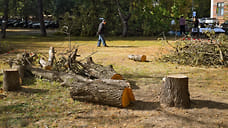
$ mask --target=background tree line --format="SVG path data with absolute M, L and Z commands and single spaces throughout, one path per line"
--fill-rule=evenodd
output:
M 191 18 L 192 16 L 192 9 L 196 11 L 199 17 L 209 17 L 210 13 L 210 0 L 193 0 L 195 1 L 189 0 L 0 0 L 0 16 L 7 21 L 9 17 L 10 18 L 22 18 L 27 21 L 31 15 L 36 20 L 40 20 L 41 26 L 41 31 L 43 36 L 47 35 L 46 34 L 45 26 L 42 27 L 42 23 L 44 19 L 42 14 L 49 15 L 53 15 L 52 19 L 55 20 L 61 24 L 61 26 L 65 25 L 70 27 L 70 32 L 75 35 L 80 36 L 95 36 L 99 22 L 99 18 L 101 17 L 105 18 L 107 22 L 106 27 L 106 31 L 108 35 L 112 36 L 116 36 L 120 35 L 125 36 L 149 36 L 156 35 L 162 32 L 168 32 L 171 28 L 170 23 L 172 19 L 176 20 L 182 15 Z M 2 33 L 4 30 L 4 25 L 2 25 Z

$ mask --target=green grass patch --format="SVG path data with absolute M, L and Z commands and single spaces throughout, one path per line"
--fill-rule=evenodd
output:
M 81 56 L 76 59 L 81 60 L 96 51 L 92 56 L 95 62 L 106 66 L 111 64 L 118 73 L 122 74 L 124 78 L 134 84 L 133 92 L 137 92 L 136 99 L 142 99 L 149 95 L 148 99 L 155 99 L 151 104 L 159 101 L 156 98 L 159 94 L 160 85 L 162 84 L 162 78 L 167 75 L 174 74 L 186 74 L 189 78 L 189 83 L 190 95 L 193 96 L 198 95 L 211 98 L 216 97 L 227 99 L 228 95 L 228 78 L 228 68 L 222 68 L 193 67 L 175 64 L 158 62 L 156 58 L 161 51 L 161 47 L 166 47 L 162 41 L 154 39 L 150 37 L 130 37 L 126 38 L 116 37 L 107 37 L 107 44 L 111 47 L 96 47 L 97 39 L 96 37 L 89 38 L 77 37 L 72 37 L 72 45 L 79 45 L 79 49 L 78 54 Z M 139 115 L 145 115 L 146 112 L 157 111 L 153 109 L 146 111 L 143 114 L 136 110 L 121 109 L 112 107 L 92 104 L 83 102 L 73 101 L 70 97 L 68 88 L 62 87 L 59 83 L 38 79 L 26 79 L 23 83 L 22 89 L 16 92 L 4 92 L 5 98 L 0 100 L 0 127 L 78 127 L 82 126 L 87 127 L 105 126 L 107 127 L 111 124 L 115 126 L 122 123 L 128 123 L 134 126 L 139 126 L 136 121 L 139 121 Z M 31 36 L 20 35 L 16 36 L 10 36 L 4 40 L 6 43 L 10 43 L 20 52 L 32 50 L 42 54 L 47 54 L 50 46 L 54 46 L 57 50 L 57 54 L 60 52 L 64 52 L 68 47 L 68 38 L 64 36 L 49 35 L 48 37 L 41 37 L 38 35 Z M 147 62 L 136 62 L 127 58 L 131 54 L 143 54 L 147 56 Z M 7 67 L 3 60 L 17 55 L 15 54 L 11 53 L 6 55 L 2 55 L 0 59 L 1 61 L 0 66 L 1 70 Z M 3 76 L 0 74 L 0 87 L 2 87 L 2 82 Z M 141 102 L 145 104 L 149 102 L 145 101 Z

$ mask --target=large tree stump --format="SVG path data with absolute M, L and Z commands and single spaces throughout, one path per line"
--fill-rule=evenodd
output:
M 3 71 L 3 90 L 6 91 L 14 91 L 20 89 L 20 80 L 19 80 L 20 78 L 19 73 L 17 69 L 6 69 L 4 70 Z
M 170 75 L 166 77 L 165 76 L 165 81 L 161 88 L 160 101 L 161 106 L 172 107 L 176 107 L 189 108 L 190 106 L 190 96 L 188 88 L 188 77 L 183 75 Z

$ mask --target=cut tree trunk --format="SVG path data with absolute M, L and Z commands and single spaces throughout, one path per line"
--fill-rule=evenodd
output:
M 137 61 L 145 62 L 146 60 L 146 56 L 144 55 L 128 55 L 128 58 L 132 60 Z
M 90 76 L 100 79 L 108 79 L 123 80 L 123 77 L 114 70 L 112 65 L 110 65 L 106 67 L 103 66 L 95 63 L 94 62 L 92 59 L 92 57 L 90 57 L 86 60 L 88 61 L 84 64 L 83 63 L 84 67 L 83 65 L 85 72 L 86 70 L 87 75 Z
M 119 107 L 126 107 L 133 101 L 135 101 L 135 99 L 131 89 L 129 86 L 125 85 L 127 83 L 124 81 L 118 80 L 114 80 L 108 79 L 110 80 L 95 80 L 91 82 L 85 83 L 78 83 L 71 87 L 70 94 L 71 96 L 74 100 L 85 101 L 102 104 L 114 106 Z
M 14 91 L 20 89 L 20 82 L 19 78 L 20 79 L 18 70 L 16 69 L 6 69 L 4 70 L 3 71 L 3 90 L 6 91 Z
M 161 106 L 168 107 L 174 107 L 189 108 L 190 106 L 190 96 L 188 86 L 188 77 L 183 75 L 170 75 L 165 78 L 165 80 L 164 84 L 161 88 L 160 101 Z
M 74 100 L 85 101 L 96 103 L 104 104 L 113 106 L 122 107 L 126 107 L 133 101 L 135 101 L 134 95 L 131 88 L 130 87 L 130 83 L 124 80 L 101 79 L 97 79 L 93 80 L 73 73 L 67 73 L 63 72 L 51 71 L 40 69 L 34 69 L 35 68 L 31 69 L 31 71 L 34 75 L 45 78 L 51 80 L 58 80 L 63 81 L 62 85 L 64 86 L 71 87 L 70 92 L 71 96 Z

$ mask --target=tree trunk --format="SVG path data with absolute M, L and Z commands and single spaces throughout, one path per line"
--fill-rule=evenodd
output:
M 132 60 L 137 61 L 145 62 L 146 60 L 146 56 L 144 55 L 128 55 L 128 58 Z
M 14 91 L 20 89 L 20 82 L 19 78 L 20 79 L 18 70 L 16 69 L 5 69 L 7 70 L 3 70 L 3 90 L 8 91 Z
M 122 36 L 125 37 L 127 36 L 128 30 L 128 21 L 122 21 L 123 23 L 122 22 L 123 26 L 123 29 Z
M 125 37 L 127 36 L 128 30 L 128 20 L 130 19 L 131 15 L 131 13 L 128 13 L 128 15 L 124 15 L 121 11 L 121 9 L 120 5 L 119 0 L 116 0 L 116 1 L 118 8 L 118 12 L 122 22 L 123 28 L 122 36 Z
M 2 38 L 6 38 L 6 31 L 8 20 L 8 12 L 9 4 L 9 0 L 4 0 L 4 15 L 2 23 L 2 29 L 1 27 L 2 31 L 1 34 L 2 32 Z
M 127 107 L 131 102 L 136 100 L 135 99 L 132 90 L 130 87 L 130 83 L 126 81 L 122 80 L 102 79 L 94 79 L 96 80 L 89 79 L 80 75 L 68 73 L 54 71 L 50 71 L 39 69 L 33 69 L 35 68 L 31 69 L 31 70 L 34 75 L 45 78 L 51 80 L 56 80 L 63 81 L 62 85 L 64 86 L 71 87 L 70 92 L 71 97 L 75 100 L 92 102 L 97 103 L 103 104 L 120 107 Z
M 112 79 L 121 80 L 124 78 L 119 74 L 117 74 L 115 70 L 114 70 L 112 65 L 110 65 L 106 67 L 103 66 L 95 63 L 93 62 L 92 57 L 91 57 L 87 59 L 87 63 L 83 64 L 84 69 L 86 72 L 88 76 L 90 76 L 100 79 Z
M 160 101 L 161 106 L 170 107 L 176 107 L 189 108 L 190 106 L 190 96 L 188 88 L 188 77 L 183 75 L 170 75 L 165 78 L 165 80 L 164 84 L 161 88 Z
M 41 35 L 43 36 L 47 36 L 46 30 L 44 22 L 43 11 L 43 0 L 38 0 L 38 11 L 39 15 L 40 25 Z
M 131 102 L 135 100 L 133 94 L 131 90 L 132 89 L 125 85 L 124 86 L 125 82 L 122 81 L 110 80 L 107 84 L 106 81 L 98 80 L 96 80 L 91 82 L 84 84 L 86 83 L 78 83 L 73 86 L 70 91 L 70 94 L 71 96 L 74 100 L 85 101 L 102 104 L 114 106 L 119 107 L 127 107 L 130 103 Z

